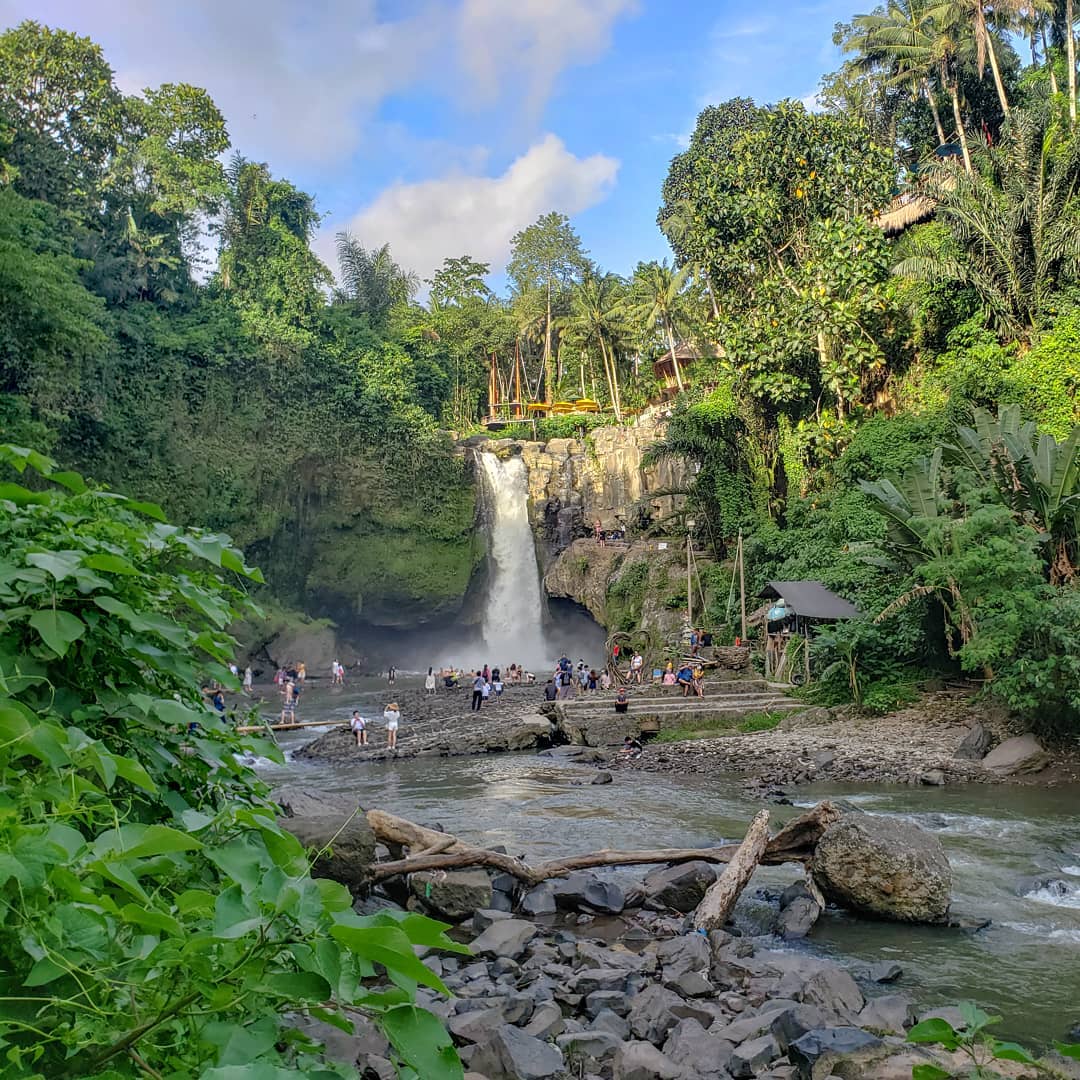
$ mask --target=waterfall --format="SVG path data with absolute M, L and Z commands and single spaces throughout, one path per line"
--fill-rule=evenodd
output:
M 478 454 L 484 477 L 490 535 L 490 574 L 483 606 L 482 631 L 487 654 L 484 660 L 506 669 L 510 663 L 519 663 L 540 674 L 550 662 L 543 631 L 544 603 L 533 535 L 528 516 L 528 478 L 525 464 L 519 455 L 501 459 L 494 453 L 484 450 Z

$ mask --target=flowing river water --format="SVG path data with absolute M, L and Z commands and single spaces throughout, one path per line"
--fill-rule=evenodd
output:
M 927 1006 L 972 999 L 1007 1017 L 1002 1032 L 1035 1044 L 1063 1038 L 1080 1019 L 1080 788 L 993 785 L 922 788 L 825 784 L 791 790 L 795 807 L 774 807 L 776 825 L 822 798 L 845 799 L 863 811 L 910 820 L 940 836 L 954 871 L 953 912 L 993 922 L 978 932 L 871 922 L 828 911 L 801 947 L 856 965 L 885 960 L 899 962 L 905 971 L 898 988 Z M 355 796 L 364 807 L 379 807 L 422 822 L 435 822 L 468 840 L 540 859 L 610 847 L 631 848 L 707 845 L 740 837 L 760 804 L 747 796 L 738 777 L 713 779 L 624 772 L 610 785 L 589 786 L 592 768 L 529 754 L 405 760 L 385 765 L 311 762 L 259 763 L 261 775 L 273 784 L 291 784 Z M 304 696 L 304 720 L 343 721 L 355 707 L 378 718 L 386 691 L 370 684 L 311 691 Z M 761 868 L 740 904 L 739 917 L 748 931 L 765 929 L 772 908 L 754 892 L 782 887 L 798 876 L 796 867 Z M 282 735 L 286 755 L 319 731 Z M 642 867 L 615 872 L 640 880 Z M 383 738 L 378 723 L 372 739 Z

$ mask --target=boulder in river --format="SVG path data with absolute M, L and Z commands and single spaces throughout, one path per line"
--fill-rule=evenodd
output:
M 941 923 L 946 919 L 950 902 L 951 870 L 940 841 L 912 824 L 860 813 L 846 813 L 839 821 L 828 827 L 817 845 L 812 864 L 813 877 L 825 898 L 855 912 L 881 918 L 907 922 Z
M 368 884 L 371 868 L 376 860 L 376 839 L 364 815 L 358 811 L 354 800 L 324 796 L 318 793 L 296 788 L 280 790 L 273 796 L 285 813 L 279 823 L 300 840 L 306 848 L 320 850 L 330 845 L 328 852 L 317 861 L 313 868 L 314 876 L 332 879 L 356 891 Z
M 484 870 L 452 870 L 438 873 L 421 872 L 413 874 L 409 879 L 410 889 L 424 908 L 455 923 L 473 915 L 478 910 L 491 908 L 493 896 L 492 882 Z
M 1046 751 L 1034 734 L 1029 733 L 1003 741 L 983 758 L 981 763 L 984 768 L 1001 776 L 1023 773 L 1035 773 L 1046 767 L 1050 760 L 1051 755 Z
M 965 760 L 978 761 L 984 757 L 990 748 L 992 740 L 991 733 L 981 721 L 975 719 L 970 725 L 967 733 L 961 741 L 954 754 L 956 758 Z
M 651 871 L 644 880 L 643 885 L 647 901 L 685 913 L 692 912 L 700 903 L 709 886 L 716 880 L 716 870 L 712 864 L 702 861 L 695 861 Z

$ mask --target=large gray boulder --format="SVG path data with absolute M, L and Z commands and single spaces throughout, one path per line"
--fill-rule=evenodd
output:
M 328 878 L 344 885 L 355 891 L 369 884 L 371 869 L 375 862 L 376 838 L 363 814 L 334 810 L 328 805 L 320 806 L 312 802 L 302 802 L 299 798 L 284 808 L 302 806 L 304 810 L 321 809 L 322 812 L 305 816 L 285 816 L 278 820 L 280 825 L 291 833 L 309 850 L 326 851 L 313 865 L 312 872 L 314 876 Z
M 1050 755 L 1033 734 L 1029 733 L 1002 742 L 983 758 L 981 763 L 985 769 L 1002 776 L 1023 773 L 1034 773 L 1044 769 L 1051 759 Z
M 848 813 L 826 830 L 817 846 L 811 869 L 815 881 L 827 899 L 858 913 L 896 921 L 938 923 L 945 920 L 950 905 L 951 870 L 940 841 L 912 824 L 859 813 Z
M 837 1075 L 853 1077 L 862 1076 L 860 1065 L 878 1055 L 882 1047 L 882 1040 L 856 1027 L 842 1026 L 810 1031 L 791 1044 L 788 1049 L 788 1058 L 797 1067 L 800 1080 L 824 1080 L 836 1071 Z M 844 1068 L 848 1064 L 855 1068 Z
M 518 1028 L 507 1025 L 493 1031 L 489 1040 L 473 1056 L 470 1062 L 471 1069 L 493 1080 L 544 1080 L 562 1073 L 564 1066 L 563 1054 L 557 1047 L 527 1034 Z
M 491 879 L 484 870 L 454 870 L 438 873 L 421 872 L 411 875 L 409 881 L 410 889 L 424 908 L 455 923 L 471 916 L 478 910 L 491 908 L 493 896 Z
M 696 861 L 651 871 L 644 880 L 643 887 L 647 901 L 686 913 L 693 911 L 700 903 L 707 889 L 716 879 L 716 870 L 712 864 L 702 861 Z

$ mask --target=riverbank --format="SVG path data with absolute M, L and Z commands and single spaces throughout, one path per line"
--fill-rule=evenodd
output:
M 633 759 L 614 759 L 613 767 L 651 772 L 671 772 L 704 776 L 735 775 L 748 777 L 755 788 L 787 787 L 824 781 L 934 785 L 971 783 L 1020 783 L 1050 786 L 1080 782 L 1080 758 L 1073 752 L 1033 752 L 1025 756 L 1021 745 L 1012 759 L 994 767 L 998 759 L 986 756 L 994 747 L 1009 749 L 1017 740 L 1004 721 L 958 691 L 926 694 L 917 705 L 882 717 L 863 716 L 851 708 L 810 708 L 785 715 L 773 730 L 683 741 L 646 744 L 643 754 Z

